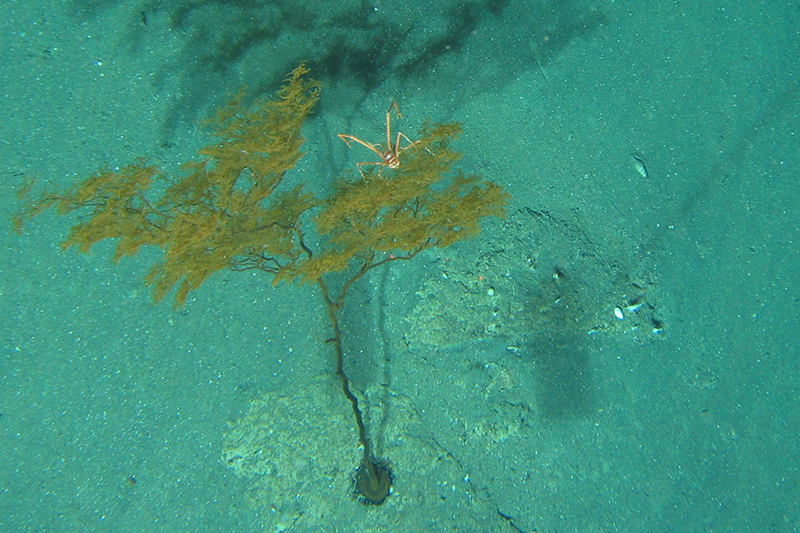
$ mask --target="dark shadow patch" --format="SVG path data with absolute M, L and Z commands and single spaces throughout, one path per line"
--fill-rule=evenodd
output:
M 165 32 L 175 32 L 182 44 L 156 73 L 156 84 L 161 87 L 179 85 L 171 110 L 165 121 L 165 138 L 169 138 L 178 122 L 195 122 L 209 108 L 217 107 L 225 97 L 246 83 L 254 94 L 273 91 L 287 73 L 305 59 L 314 76 L 325 84 L 347 84 L 351 102 L 337 102 L 337 106 L 351 107 L 384 82 L 393 79 L 402 84 L 414 79 L 414 85 L 464 100 L 517 79 L 522 72 L 544 68 L 551 59 L 575 39 L 596 30 L 606 19 L 590 2 L 546 0 L 522 4 L 501 0 L 442 1 L 438 7 L 384 4 L 380 7 L 368 2 L 317 3 L 293 0 L 144 0 L 131 10 L 126 38 L 133 53 L 145 53 L 163 44 Z M 106 16 L 109 9 L 122 5 L 120 0 L 71 0 L 67 10 L 79 19 Z
M 578 335 L 564 334 L 534 341 L 529 347 L 535 362 L 536 400 L 539 411 L 545 419 L 564 419 L 580 416 L 586 416 L 592 412 L 594 401 L 594 392 L 591 375 L 591 367 L 588 352 L 581 342 Z
M 585 332 L 582 281 L 560 266 L 556 266 L 550 275 L 544 278 L 536 289 L 531 291 L 531 309 L 539 318 L 539 332 L 530 337 L 526 347 L 535 365 L 536 401 L 542 416 L 549 419 L 560 419 L 588 415 L 591 411 L 594 398 L 589 353 L 585 343 Z

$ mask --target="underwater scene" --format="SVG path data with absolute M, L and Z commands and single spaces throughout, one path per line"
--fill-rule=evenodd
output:
M 800 531 L 800 267 L 800 9 L 787 3 L 506 0 L 357 1 L 39 0 L 2 3 L 0 214 L 5 226 L 0 264 L 0 531 L 440 532 Z

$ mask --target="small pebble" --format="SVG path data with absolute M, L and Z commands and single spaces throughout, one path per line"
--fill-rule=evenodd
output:
M 631 154 L 633 161 L 633 165 L 636 171 L 644 178 L 648 178 L 649 176 L 647 169 L 643 160 L 635 154 Z

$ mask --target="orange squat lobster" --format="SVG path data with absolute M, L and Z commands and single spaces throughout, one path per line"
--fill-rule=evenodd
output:
M 386 113 L 386 135 L 387 141 L 385 150 L 380 150 L 381 144 L 371 144 L 351 135 L 337 134 L 348 146 L 351 146 L 351 141 L 358 143 L 374 152 L 380 156 L 381 161 L 371 162 L 361 162 L 357 163 L 359 171 L 363 178 L 364 174 L 360 167 L 367 165 L 374 166 L 376 165 L 381 167 L 378 172 L 379 177 L 384 166 L 393 169 L 397 169 L 400 165 L 400 154 L 409 148 L 417 145 L 401 132 L 397 132 L 396 141 L 392 146 L 391 137 L 391 111 L 394 109 L 398 118 L 403 118 L 395 101 L 393 102 Z M 405 140 L 409 143 L 406 147 L 401 147 L 401 139 Z

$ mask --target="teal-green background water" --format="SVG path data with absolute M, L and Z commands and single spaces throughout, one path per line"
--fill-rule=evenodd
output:
M 798 312 L 800 308 L 800 160 L 800 11 L 786 2 L 718 2 L 701 6 L 672 2 L 443 2 L 423 7 L 417 2 L 274 3 L 153 1 L 145 2 L 4 2 L 0 8 L 2 91 L 0 214 L 4 221 L 0 276 L 0 531 L 57 531 L 797 531 L 800 527 Z M 245 83 L 253 95 L 271 94 L 282 76 L 303 59 L 323 85 L 321 106 L 306 127 L 308 153 L 290 178 L 324 194 L 332 177 L 371 155 L 345 146 L 337 132 L 380 143 L 386 107 L 396 99 L 405 117 L 394 126 L 412 138 L 425 118 L 464 123 L 462 169 L 501 183 L 513 196 L 507 219 L 487 221 L 480 238 L 381 269 L 356 286 L 343 315 L 350 375 L 365 401 L 377 449 L 395 465 L 395 492 L 382 507 L 364 508 L 348 493 L 357 443 L 332 450 L 334 439 L 314 425 L 320 413 L 352 434 L 348 408 L 335 383 L 326 312 L 314 286 L 273 286 L 265 275 L 229 272 L 215 276 L 179 311 L 152 301 L 142 281 L 157 251 L 111 265 L 112 243 L 104 243 L 85 256 L 59 250 L 71 222 L 48 213 L 32 221 L 21 238 L 10 231 L 17 186 L 30 176 L 65 188 L 105 165 L 123 165 L 142 155 L 172 171 L 210 140 L 196 125 Z M 262 405 L 264 430 L 247 449 L 279 468 L 257 472 L 231 468 L 230 433 L 253 405 Z M 648 178 L 636 171 L 632 153 L 646 163 Z

